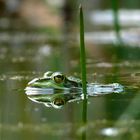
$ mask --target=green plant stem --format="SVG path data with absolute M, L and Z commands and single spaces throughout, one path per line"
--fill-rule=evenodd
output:
M 123 43 L 120 33 L 121 28 L 119 23 L 118 12 L 118 0 L 111 0 L 112 4 L 113 17 L 114 19 L 113 20 L 114 24 L 114 28 L 116 35 L 117 39 L 117 43 L 118 41 L 120 45 L 121 44 Z
M 82 119 L 84 124 L 88 123 L 87 122 L 87 91 L 86 76 L 86 56 L 85 49 L 84 34 L 84 23 L 83 12 L 81 4 L 79 8 L 80 10 L 80 54 L 81 66 L 82 80 L 82 84 L 84 97 L 83 104 Z

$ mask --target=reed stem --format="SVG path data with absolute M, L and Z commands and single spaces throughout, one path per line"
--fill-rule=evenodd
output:
M 88 123 L 87 122 L 87 89 L 86 74 L 86 56 L 85 49 L 84 34 L 84 20 L 82 7 L 81 4 L 79 8 L 80 10 L 80 52 L 81 68 L 82 81 L 83 93 L 84 97 L 83 104 L 82 119 L 84 124 Z
M 114 28 L 116 35 L 117 41 L 120 45 L 123 44 L 123 43 L 120 32 L 121 30 L 119 19 L 119 18 L 118 14 L 119 16 L 118 12 L 118 0 L 111 0 L 112 4 L 113 20 L 114 24 Z

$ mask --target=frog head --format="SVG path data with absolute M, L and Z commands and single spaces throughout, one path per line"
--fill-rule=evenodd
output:
M 27 86 L 28 87 L 44 88 L 62 89 L 73 88 L 78 88 L 82 87 L 82 84 L 80 79 L 73 77 L 70 76 L 70 77 L 65 76 L 63 73 L 59 72 L 53 72 L 49 71 L 45 73 L 44 73 L 43 77 L 39 78 L 36 78 L 29 82 Z

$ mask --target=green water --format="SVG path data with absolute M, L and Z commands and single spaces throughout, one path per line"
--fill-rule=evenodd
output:
M 25 94 L 24 88 L 29 81 L 34 78 L 42 75 L 46 70 L 60 70 L 59 65 L 61 61 L 61 52 L 59 51 L 59 46 L 51 46 L 23 44 L 14 48 L 9 45 L 1 44 L 0 49 L 0 137 L 2 140 L 31 139 L 37 140 L 38 139 L 81 139 L 82 132 L 86 130 L 87 134 L 87 139 L 109 139 L 124 139 L 124 138 L 136 140 L 140 138 L 139 129 L 140 131 L 140 104 L 139 106 L 140 98 L 140 88 L 139 84 L 140 78 L 140 70 L 139 55 L 140 49 L 138 48 L 111 46 L 97 46 L 92 50 L 92 46 L 87 46 L 87 80 L 90 82 L 109 83 L 118 82 L 127 87 L 125 94 L 118 95 L 114 94 L 90 98 L 88 102 L 87 128 L 81 126 L 82 102 L 67 103 L 62 109 L 58 110 L 51 108 L 47 108 L 40 104 L 35 103 L 29 100 Z M 62 69 L 69 75 L 73 75 L 80 76 L 79 69 L 80 69 L 79 60 L 79 49 L 76 45 L 69 48 L 69 62 L 68 70 Z M 95 55 L 90 51 L 96 51 L 99 53 Z M 48 54 L 44 53 L 45 49 Z M 64 67 L 67 64 L 63 63 Z M 97 58 L 99 54 L 100 58 Z
M 130 140 L 140 140 L 140 77 L 140 53 L 139 42 L 138 39 L 135 45 L 135 39 L 131 41 L 128 37 L 128 39 L 131 43 L 127 45 L 121 46 L 116 45 L 114 40 L 106 43 L 105 40 L 101 40 L 100 36 L 98 37 L 99 41 L 93 39 L 92 41 L 86 40 L 87 70 L 87 79 L 89 83 L 95 82 L 103 84 L 114 83 L 119 83 L 124 86 L 125 89 L 124 94 L 113 94 L 96 97 L 88 98 L 87 113 L 87 125 L 82 127 L 82 107 L 83 105 L 81 101 L 66 104 L 62 109 L 48 108 L 41 104 L 38 104 L 29 100 L 26 95 L 24 89 L 29 81 L 36 77 L 42 76 L 44 72 L 49 70 L 56 71 L 62 71 L 68 75 L 72 75 L 80 77 L 79 42 L 78 44 L 77 33 L 65 33 L 53 33 L 43 32 L 33 29 L 16 29 L 14 27 L 11 29 L 1 29 L 0 40 L 0 140 L 28 140 L 26 139 L 35 140 L 55 140 L 75 140 L 80 139 L 84 131 L 87 135 L 87 139 L 101 140 L 112 139 L 121 140 L 125 139 Z M 108 36 L 108 32 L 106 32 L 105 36 Z

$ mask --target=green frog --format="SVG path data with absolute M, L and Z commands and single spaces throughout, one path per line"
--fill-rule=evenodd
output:
M 77 87 L 81 88 L 82 87 L 82 83 L 81 80 L 72 76 L 67 77 L 67 75 L 66 77 L 63 73 L 59 72 L 55 72 L 49 71 L 45 73 L 44 73 L 43 77 L 39 78 L 36 78 L 32 80 L 32 81 L 28 83 L 28 86 L 32 87 L 43 88 L 47 88 L 62 89 L 68 88 Z
M 60 108 L 65 104 L 68 102 L 76 101 L 78 100 L 82 100 L 83 98 L 82 87 L 82 83 L 81 79 L 77 78 L 76 78 L 73 76 L 67 76 L 64 74 L 60 72 L 55 72 L 49 71 L 45 73 L 44 73 L 43 77 L 33 79 L 33 80 L 29 82 L 25 90 L 28 97 L 30 99 L 35 102 L 42 103 L 46 105 L 48 107 Z M 102 95 L 113 93 L 118 93 L 123 92 L 123 86 L 118 83 L 106 84 L 91 83 L 87 83 L 87 97 Z

